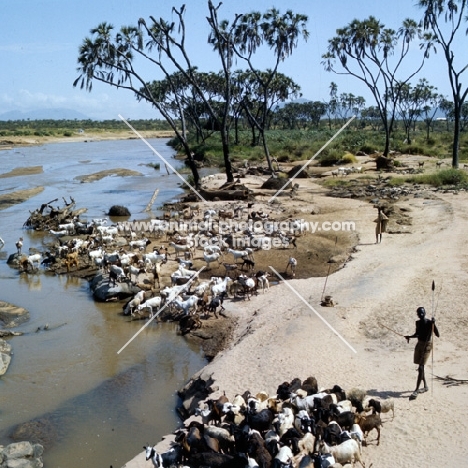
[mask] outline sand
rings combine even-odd
[[[301,187],[310,184],[314,203],[335,216],[340,212],[355,221],[359,240],[351,261],[328,278],[325,293],[333,297],[336,307],[320,307],[320,301],[324,292],[325,278],[289,279],[248,301],[225,305],[240,320],[231,344],[198,374],[213,377],[216,386],[230,398],[245,391],[275,393],[279,383],[315,375],[320,387],[342,386],[345,390],[358,387],[379,398],[395,398],[395,418],[384,415],[380,446],[375,445],[375,434],[370,433],[369,444],[362,450],[366,467],[400,467],[465,466],[468,459],[466,408],[468,401],[468,384],[450,386],[436,377],[468,378],[468,364],[465,340],[468,312],[465,306],[468,296],[466,285],[468,260],[465,236],[468,218],[468,194],[426,190],[397,201],[397,206],[408,209],[413,224],[400,234],[384,233],[382,243],[375,244],[374,222],[376,211],[369,202],[325,197],[321,189],[312,182],[301,181]],[[411,402],[408,397],[415,388],[417,373],[413,360],[414,339],[408,344],[401,335],[413,334],[417,306],[425,306],[429,318],[434,313],[441,336],[435,339],[433,357],[425,367],[430,390]],[[151,467],[141,453],[126,464],[126,468]],[[147,439],[163,450],[171,437],[162,442],[155,440]],[[308,202],[303,195],[304,201],[290,200],[297,206]],[[430,289],[434,280],[435,292]]]

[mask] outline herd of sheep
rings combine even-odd
[[[172,444],[169,450],[159,453],[155,447],[145,446],[147,460],[151,460],[156,468],[182,467],[241,468],[299,468],[352,467],[356,463],[364,467],[362,447],[370,443],[379,445],[382,422],[381,414],[391,412],[394,417],[394,400],[390,398],[381,400],[366,394],[364,390],[354,388],[347,392],[337,385],[330,389],[319,389],[315,377],[310,377],[303,381],[297,378],[279,385],[276,394],[270,396],[266,392],[237,394],[230,400],[224,393],[217,398],[210,397],[200,402],[193,415],[185,421],[184,427],[175,431]]]

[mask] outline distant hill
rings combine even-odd
[[[54,108],[52,109],[43,109],[27,111],[18,111],[20,110],[11,111],[0,114],[0,120],[4,121],[13,120],[42,120],[46,119],[57,120],[88,120],[89,117],[77,111],[64,108]]]

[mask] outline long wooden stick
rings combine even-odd
[[[323,301],[324,295],[328,279],[330,272],[331,266],[331,262],[329,262],[329,266],[325,282],[324,287],[322,292],[321,301],[322,303]],[[336,235],[335,242],[335,246],[336,248],[337,241],[337,237]]]
[[[392,329],[379,322],[378,323],[379,325],[385,328],[399,336],[404,337],[404,335],[399,333]]]
[[[431,363],[432,369],[431,388],[431,392],[433,396],[434,369],[434,347],[435,341],[433,336],[434,334],[434,322],[432,324],[432,346],[431,355],[432,365]],[[433,279],[432,284],[432,319],[434,320],[434,316],[435,312],[434,307],[434,296],[435,286],[435,282]]]

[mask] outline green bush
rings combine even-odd
[[[343,151],[335,148],[332,148],[328,149],[328,148],[323,151],[319,157],[320,165],[323,166],[331,166],[337,164],[341,159],[343,155]]]

